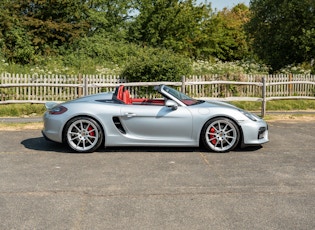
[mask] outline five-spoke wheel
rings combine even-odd
[[[92,152],[96,150],[100,146],[102,142],[103,134],[102,130],[99,125],[96,121],[88,117],[77,117],[69,121],[66,126],[64,136],[70,148],[78,152]]]
[[[216,152],[226,152],[231,150],[235,148],[236,147],[238,143],[240,138],[240,134],[238,126],[231,120],[226,118],[215,118],[213,119],[208,121],[204,126],[201,134],[201,138],[205,146],[209,149]]]

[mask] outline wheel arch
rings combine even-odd
[[[64,124],[63,128],[62,129],[62,142],[65,143],[66,143],[66,129],[68,122],[72,120],[73,119],[81,117],[83,118],[84,117],[89,118],[95,120],[96,123],[97,121],[97,123],[101,128],[103,132],[103,136],[102,145],[104,145],[106,132],[105,133],[105,128],[102,122],[99,121],[101,120],[96,117],[89,114],[78,114],[69,118],[68,119]]]
[[[202,141],[201,134],[202,136],[202,131],[207,123],[211,120],[213,119],[222,118],[228,119],[234,122],[237,126],[239,130],[240,135],[240,139],[238,145],[239,147],[244,141],[243,135],[243,131],[242,127],[241,127],[236,119],[230,116],[224,115],[218,115],[211,117],[206,120],[205,121],[200,130],[199,131],[199,146],[202,146]]]

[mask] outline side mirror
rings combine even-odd
[[[172,100],[167,100],[165,104],[165,106],[172,109],[173,110],[177,110],[178,106],[176,102]]]

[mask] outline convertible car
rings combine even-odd
[[[255,115],[227,103],[215,101],[209,102],[194,99],[166,85],[161,85],[154,87],[158,96],[152,99],[144,98],[131,98],[128,90],[121,84],[114,92],[101,93],[87,96],[60,104],[49,102],[45,103],[47,110],[44,115],[44,128],[42,132],[44,137],[49,140],[66,144],[76,152],[93,152],[101,146],[189,146],[198,146],[202,143],[209,151],[220,152],[226,152],[232,150],[237,146],[244,147],[251,145],[259,145],[268,142],[268,126],[265,121]]]

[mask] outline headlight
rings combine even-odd
[[[242,110],[239,111],[242,113],[248,118],[253,121],[258,121],[260,118],[256,115],[246,111]]]
[[[53,108],[49,110],[48,109],[49,114],[51,114],[56,115],[65,113],[67,110],[67,108],[63,106],[57,106]]]

